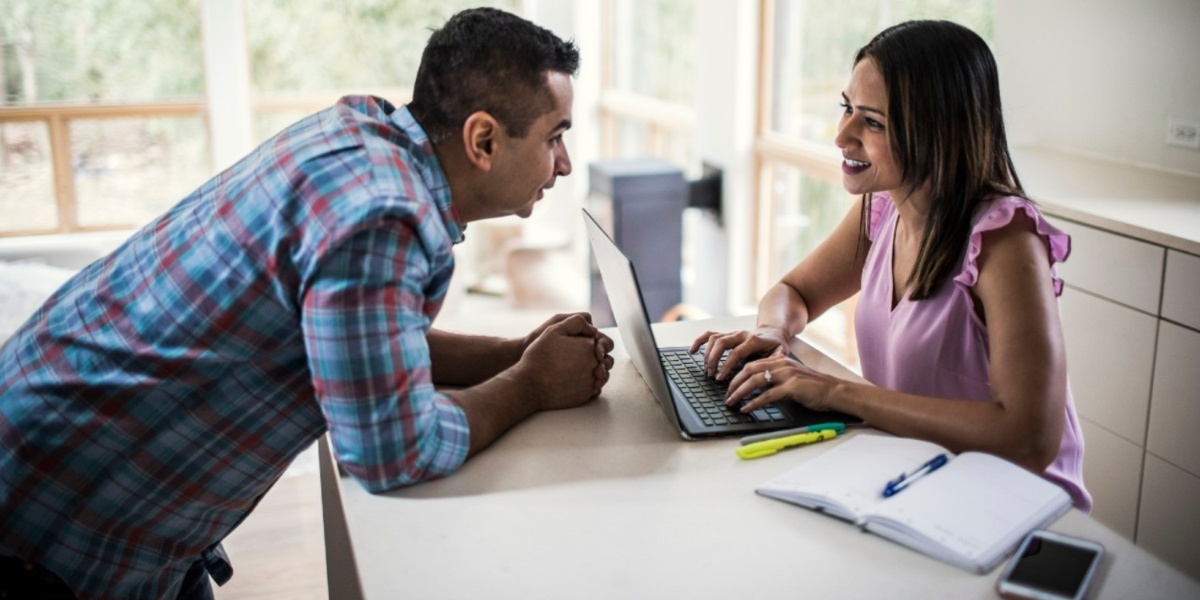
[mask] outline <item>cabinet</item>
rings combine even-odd
[[[1200,449],[1200,439],[1195,435],[1200,423],[1200,332],[1168,321],[1164,297],[1164,318],[1160,322],[1147,441],[1147,449],[1135,542],[1195,578],[1200,579]],[[1169,268],[1165,286],[1195,284],[1195,280],[1184,282],[1173,279]],[[1193,296],[1190,308],[1197,307],[1197,298]]]
[[[1093,497],[1094,503],[1092,516],[1128,539],[1133,540],[1136,529],[1144,452],[1143,447],[1110,432],[1085,418],[1081,418],[1081,427],[1085,442],[1083,473],[1086,487]]]
[[[1200,333],[1164,320],[1160,322],[1148,434],[1147,450],[1200,478],[1200,438],[1196,435],[1200,420]]]
[[[682,301],[682,214],[689,200],[689,188],[681,170],[668,161],[657,159],[613,159],[593,163],[590,167],[590,195],[587,208],[633,264],[649,318],[657,322],[669,309]],[[594,323],[601,327],[611,326],[615,323],[594,257],[590,260],[591,308]]]
[[[1200,257],[1173,250],[1167,254],[1166,272],[1162,312],[1164,318],[1195,330],[1200,330]]]
[[[1159,457],[1149,454],[1146,458],[1141,505],[1139,513],[1137,544],[1195,579],[1200,575],[1200,554],[1197,550],[1197,534],[1200,530],[1200,478],[1184,471]]]
[[[1092,516],[1194,577],[1200,578],[1200,513],[1194,508],[1200,504],[1200,439],[1193,433],[1200,429],[1200,257],[1069,220],[1051,217],[1053,223],[1072,236],[1072,255],[1058,269],[1066,284],[1060,303],[1071,388],[1085,438],[1084,477],[1095,502]]]
[[[1138,446],[1144,446],[1153,372],[1157,323],[1156,318],[1069,285],[1065,288],[1060,300],[1067,355],[1069,379],[1076,407],[1080,415]],[[1067,282],[1073,281],[1064,274]]]

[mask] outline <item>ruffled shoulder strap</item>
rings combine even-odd
[[[1002,228],[1010,223],[1018,210],[1022,211],[1034,222],[1036,233],[1044,239],[1049,250],[1051,272],[1056,297],[1062,294],[1063,282],[1057,274],[1055,264],[1066,260],[1071,251],[1070,238],[1067,234],[1049,224],[1033,204],[1025,198],[1011,196],[998,199],[987,204],[977,216],[969,237],[967,251],[962,272],[953,280],[968,287],[973,286],[978,280],[977,258],[981,252],[983,233]]]
[[[888,219],[894,209],[894,205],[891,201],[890,196],[886,193],[873,193],[869,200],[870,204],[868,216],[869,220],[868,225],[868,238],[872,243],[876,240],[883,228],[884,224]]]

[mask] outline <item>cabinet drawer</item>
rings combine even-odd
[[[1143,452],[1140,447],[1093,424],[1086,419],[1080,419],[1084,441],[1084,452],[1083,463],[1084,485],[1093,498],[1092,517],[1111,528],[1128,539],[1133,540],[1136,525],[1139,489],[1141,484]]]
[[[1197,541],[1200,536],[1200,479],[1151,455],[1147,455],[1143,482],[1136,543],[1194,579],[1200,580],[1200,554],[1197,550]]]
[[[1155,364],[1147,448],[1151,452],[1196,476],[1200,476],[1200,423],[1200,333],[1165,321],[1160,321],[1157,356]]]
[[[1056,218],[1053,223],[1071,236],[1072,250],[1068,260],[1058,266],[1058,273],[1068,285],[1089,291],[1120,303],[1154,315],[1158,315],[1165,248],[1111,233],[1088,226]]]
[[[1066,289],[1059,300],[1067,355],[1068,375],[1075,404],[1079,415],[1144,448],[1158,320],[1143,313],[1073,289]]]
[[[1162,316],[1196,330],[1200,330],[1200,257],[1169,249],[1167,254],[1162,307]]]

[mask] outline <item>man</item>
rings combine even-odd
[[[350,97],[295,124],[207,183],[60,289],[0,351],[0,587],[8,596],[138,598],[211,597],[210,575],[222,584],[231,573],[218,543],[247,515],[297,454],[328,430],[339,462],[371,492],[448,475],[521,419],[536,411],[578,406],[597,395],[609,376],[611,341],[592,326],[586,314],[559,315],[519,341],[466,336],[431,329],[453,270],[452,247],[470,221],[513,214],[527,217],[545,190],[572,170],[562,137],[571,124],[572,76],[579,66],[577,48],[536,25],[498,10],[482,9],[460,12],[431,37],[422,59],[411,106],[398,108],[379,98]]]

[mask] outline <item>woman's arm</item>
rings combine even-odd
[[[859,291],[867,252],[871,245],[860,230],[860,216],[864,201],[859,197],[831,234],[815,250],[784,276],[772,291],[782,288],[789,290],[786,305],[781,301],[784,295],[773,296],[769,294],[760,302],[757,326],[782,327],[789,338],[799,334],[809,322]]]
[[[777,353],[786,355],[789,340],[803,330],[810,321],[858,291],[867,248],[862,242],[859,224],[862,201],[860,197],[835,229],[814,251],[790,271],[764,295],[759,305],[755,330],[729,333],[706,332],[694,341],[691,349],[693,353],[706,343],[705,362],[711,375],[724,380],[733,365],[751,356]],[[717,373],[715,369],[726,349],[731,349],[725,369]]]
[[[749,404],[752,408],[788,397],[815,409],[841,411],[856,415],[874,426],[898,435],[929,440],[956,452],[975,450],[996,454],[1040,473],[1057,457],[1064,425],[1067,384],[1065,352],[1047,249],[1028,217],[1019,211],[1008,226],[984,234],[983,250],[977,260],[980,275],[972,293],[986,319],[989,341],[989,376],[993,398],[989,402],[919,396],[838,380],[781,358],[752,363],[731,384],[731,400],[736,400],[764,384],[762,372],[771,369],[774,385]]]

